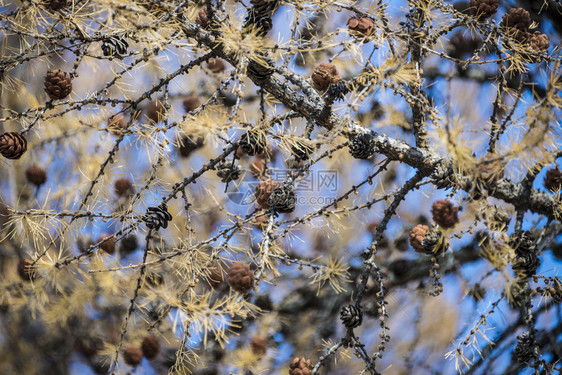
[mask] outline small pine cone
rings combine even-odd
[[[448,52],[450,56],[456,58],[460,59],[464,58],[464,56],[473,54],[475,50],[476,50],[482,46],[483,42],[481,38],[472,36],[468,37],[461,31],[456,31],[453,35],[450,40],[450,46],[448,46]]]
[[[65,72],[59,69],[55,70],[51,70],[46,73],[44,84],[45,90],[49,97],[53,100],[58,100],[63,99],[69,95],[72,90],[72,86],[71,77]]]
[[[492,154],[488,154],[478,163],[479,169],[479,173],[481,180],[490,185],[496,184],[503,176],[504,171],[505,167],[502,160],[498,155]]]
[[[433,216],[433,220],[442,228],[451,228],[455,226],[459,221],[457,213],[459,208],[454,207],[450,201],[439,199],[433,203],[431,211]]]
[[[354,305],[349,305],[344,307],[343,307],[340,314],[340,318],[343,323],[347,329],[357,328],[362,322],[362,314],[363,316],[362,310]]]
[[[305,358],[295,358],[290,365],[289,374],[290,375],[311,375],[312,373],[313,366],[310,360],[306,360]]]
[[[185,98],[184,98],[182,103],[184,108],[187,113],[191,112],[195,110],[201,106],[201,103],[198,97],[192,95]]]
[[[265,57],[263,61],[250,60],[247,67],[247,73],[256,78],[260,82],[266,79],[274,73],[274,68],[273,70],[274,62],[270,59]]]
[[[554,192],[561,189],[562,187],[562,173],[558,167],[559,166],[556,167],[548,170],[544,179],[544,185],[549,191]]]
[[[149,120],[154,123],[158,123],[162,121],[164,121],[167,110],[162,102],[158,100],[151,102],[148,106],[146,110],[146,115]]]
[[[278,3],[278,0],[250,0],[250,4],[251,3],[254,10],[258,13],[264,15],[269,14],[273,14],[273,13],[277,7]]]
[[[116,114],[116,115],[110,118],[107,125],[108,130],[114,134],[119,134],[120,131],[128,129],[127,128],[127,121],[124,116],[120,114]]]
[[[135,251],[138,247],[139,246],[137,237],[133,234],[130,234],[120,240],[120,252],[123,254],[129,254]]]
[[[269,202],[269,198],[274,190],[279,187],[279,182],[269,179],[268,180],[260,181],[256,187],[255,193],[256,201],[262,208],[266,209],[270,208]]]
[[[254,273],[247,264],[240,262],[234,262],[230,267],[228,271],[227,278],[229,284],[232,289],[242,294],[246,294],[253,288],[254,284]]]
[[[9,159],[18,159],[26,152],[27,148],[27,141],[24,136],[18,133],[14,132],[8,132],[0,135],[0,153],[5,157]]]
[[[106,39],[102,41],[101,48],[104,56],[120,56],[126,54],[129,45],[125,38],[117,36],[113,36]]]
[[[145,358],[149,359],[150,360],[155,358],[158,354],[160,350],[160,343],[158,339],[153,335],[147,335],[143,340],[141,346],[142,352]]]
[[[109,254],[114,254],[116,249],[116,245],[115,240],[113,237],[106,240],[105,239],[111,235],[107,234],[103,234],[98,238],[97,243],[104,241],[101,245],[100,243],[100,249],[104,251]]]
[[[249,131],[244,135],[242,136],[239,142],[240,147],[246,154],[251,156],[264,153],[266,151],[267,143],[265,136],[261,133],[258,133],[253,131]]]
[[[218,264],[217,266],[210,271],[207,281],[212,288],[216,288],[220,285],[221,285],[224,280],[223,273],[223,268],[221,264]]]
[[[515,348],[514,353],[518,361],[522,363],[528,363],[534,358],[539,357],[538,348],[535,341],[532,337],[530,333],[527,331],[518,336],[517,337],[517,344]]]
[[[311,77],[313,85],[315,89],[322,92],[328,89],[330,85],[340,80],[340,76],[334,64],[328,63],[322,63],[315,69]]]
[[[258,336],[256,336],[251,339],[250,344],[251,349],[253,353],[259,356],[262,356],[266,354],[268,345],[266,339],[262,337]]]
[[[296,201],[296,196],[293,190],[289,187],[282,186],[274,189],[268,199],[268,203],[270,208],[280,213],[289,213],[295,211]]]
[[[218,73],[223,72],[226,68],[226,66],[223,60],[218,58],[210,58],[207,63],[207,67],[210,71],[214,73]]]
[[[267,294],[261,294],[257,296],[254,302],[254,304],[262,310],[265,311],[273,311],[273,303],[269,295]]]
[[[195,21],[198,24],[203,28],[206,29],[209,23],[209,21],[206,8],[204,6],[198,13],[198,15]]]
[[[511,8],[508,13],[504,14],[501,21],[500,26],[508,30],[509,33],[513,36],[515,40],[522,42],[527,38],[528,30],[531,23],[531,20],[529,12],[522,8]]]
[[[375,31],[374,23],[371,18],[364,16],[360,15],[356,16],[350,18],[347,22],[347,24],[351,34],[355,36],[370,37]]]
[[[305,140],[298,140],[295,144],[291,146],[291,152],[294,156],[297,161],[301,161],[308,160],[313,152],[314,148],[313,144],[308,140],[304,139]]]
[[[349,151],[352,156],[357,159],[361,159],[366,160],[370,159],[374,156],[375,152],[375,145],[373,137],[367,133],[356,135],[350,139]]]
[[[425,236],[422,242],[422,245],[426,254],[431,255],[441,252],[444,252],[448,246],[444,240],[443,234],[438,230],[430,230]]]
[[[68,5],[67,0],[50,0],[49,4],[48,6],[50,10],[55,11],[65,8]]]
[[[409,242],[416,252],[425,253],[425,249],[422,244],[425,237],[429,232],[429,227],[425,225],[419,224],[410,231],[410,237]]]
[[[516,255],[523,255],[534,252],[536,251],[535,240],[531,232],[527,231],[516,233],[511,236],[509,241],[509,245],[515,250]]]
[[[240,168],[236,165],[232,165],[231,163],[224,163],[226,164],[221,164],[216,168],[218,168],[217,175],[220,178],[223,183],[229,183],[229,182],[238,180],[240,178],[241,172]]]
[[[135,367],[140,364],[141,360],[142,362],[143,352],[138,347],[132,344],[127,344],[123,346],[123,348],[122,352],[125,363],[130,366]]]
[[[536,31],[529,36],[528,40],[529,48],[535,52],[542,54],[547,52],[550,45],[547,35],[540,32]]]
[[[166,203],[162,203],[156,207],[149,207],[146,214],[144,215],[142,219],[145,223],[149,229],[157,230],[161,228],[167,229],[168,222],[172,220],[172,216],[168,211]]]
[[[45,183],[47,179],[47,175],[45,170],[37,165],[33,164],[26,169],[25,173],[27,181],[32,184],[38,187]]]
[[[75,345],[75,350],[80,353],[85,357],[89,359],[98,354],[99,351],[103,349],[103,341],[98,337],[90,337],[86,336],[84,337],[80,337],[76,340]]]
[[[133,187],[132,183],[129,178],[124,177],[117,179],[114,183],[114,190],[116,195],[120,197],[125,197],[123,196],[130,195],[133,191]]]
[[[495,14],[498,8],[499,4],[499,0],[470,0],[470,8],[472,15],[475,15],[479,20],[483,20],[488,18]]]
[[[249,169],[253,176],[257,178],[262,175],[263,171],[264,173],[265,165],[266,165],[265,161],[259,158],[252,160],[249,165]]]
[[[178,149],[180,156],[186,158],[190,156],[193,152],[200,148],[204,146],[204,138],[199,136],[195,137],[191,137],[183,136],[179,141],[179,145]]]
[[[32,259],[28,258],[22,258],[19,262],[17,268],[18,273],[21,279],[25,281],[31,281],[35,279],[36,277],[35,271],[35,267],[31,265],[33,263]]]
[[[523,254],[519,254],[513,259],[512,264],[512,268],[518,277],[523,280],[527,280],[535,275],[536,271],[540,265],[540,260],[535,252],[530,252]]]
[[[329,87],[327,95],[328,95],[328,99],[332,101],[340,101],[345,99],[345,95],[350,92],[349,87],[348,87],[346,82],[342,80],[338,82],[333,84]]]

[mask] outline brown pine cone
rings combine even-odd
[[[529,36],[528,40],[529,48],[537,53],[544,53],[548,52],[548,49],[550,45],[547,35],[542,33],[538,31],[535,31],[534,33]]]
[[[45,77],[44,87],[46,92],[52,100],[58,100],[63,99],[69,95],[72,90],[72,86],[71,77],[60,69],[48,71]]]
[[[508,13],[504,14],[501,21],[500,26],[504,28],[508,29],[509,32],[513,34],[514,39],[521,42],[525,40],[527,36],[529,27],[531,23],[531,20],[529,12],[522,8],[511,8]]]
[[[265,166],[265,162],[262,158],[258,158],[256,159],[255,159],[250,162],[249,169],[253,176],[257,178],[257,177],[261,176],[261,175],[264,170]]]
[[[498,8],[499,4],[499,0],[470,0],[470,9],[473,15],[475,15],[479,20],[483,20],[490,17],[495,14]]]
[[[50,0],[50,2],[48,6],[50,10],[55,11],[59,10],[67,6],[67,0]]]
[[[350,18],[347,22],[348,27],[352,35],[359,36],[368,37],[372,35],[375,31],[374,23],[372,19],[368,17],[359,15],[360,16],[355,16]]]
[[[35,267],[31,265],[33,263],[32,259],[28,258],[22,258],[19,262],[17,268],[18,273],[22,280],[26,281],[30,281],[35,279],[36,278],[35,271]]]
[[[253,353],[259,356],[262,356],[266,354],[267,350],[267,340],[262,337],[258,336],[256,336],[251,339],[250,344],[251,349]]]
[[[410,231],[410,237],[409,242],[416,252],[425,253],[425,248],[422,243],[425,237],[429,232],[429,227],[425,225],[419,224]]]
[[[125,363],[129,365],[129,366],[136,367],[142,360],[143,354],[141,350],[139,348],[132,344],[126,344],[123,348],[122,352]]]
[[[179,145],[178,149],[181,157],[190,157],[191,153],[204,146],[204,138],[199,136],[194,136],[190,137],[184,136],[178,140]]]
[[[167,111],[163,103],[159,100],[154,100],[156,101],[151,102],[147,108],[146,113],[147,118],[152,122],[154,123],[158,123],[162,121],[164,121],[165,117]]]
[[[503,176],[504,171],[505,167],[502,160],[498,155],[494,154],[487,154],[478,164],[480,177],[485,183],[490,184],[496,184]]]
[[[127,121],[123,115],[119,114],[117,114],[109,119],[107,127],[109,131],[115,134],[119,134],[119,131],[127,129]]]
[[[431,211],[433,216],[433,220],[442,228],[451,228],[455,226],[459,221],[457,213],[459,208],[454,207],[450,201],[439,199],[433,203]]]
[[[218,58],[210,58],[207,63],[207,67],[211,72],[215,73],[219,73],[225,70],[226,66],[223,60]]]
[[[198,15],[195,21],[198,24],[203,28],[207,28],[209,21],[206,8],[204,6],[198,13]]]
[[[186,112],[191,112],[195,110],[201,106],[201,103],[198,97],[194,96],[187,96],[183,101],[183,106]]]
[[[330,87],[330,85],[340,80],[340,76],[334,64],[326,63],[322,63],[315,69],[311,77],[314,88],[319,91],[324,91]]]
[[[544,185],[549,191],[554,192],[558,190],[562,187],[562,173],[558,167],[559,166],[556,167],[548,170],[544,179]]]
[[[110,238],[102,243],[100,246],[100,249],[108,253],[109,254],[114,254],[116,247],[115,240],[114,238]],[[101,242],[102,241],[106,238],[110,236],[109,234],[103,234],[98,238],[97,243]]]
[[[27,181],[32,184],[38,187],[45,183],[47,179],[47,176],[45,170],[38,166],[34,164],[33,164],[26,169],[25,173]]]
[[[312,373],[313,366],[310,360],[306,360],[305,358],[300,358],[296,357],[298,358],[293,359],[292,363],[290,364],[289,375],[311,375]]]
[[[246,294],[253,288],[254,282],[254,273],[247,264],[240,262],[234,262],[230,267],[228,271],[227,278],[228,282],[232,289],[242,294]]]
[[[157,338],[153,335],[149,335],[144,338],[142,342],[141,347],[144,357],[150,360],[155,358],[158,354],[160,350],[160,343]]]
[[[93,337],[83,336],[85,337],[80,337],[76,340],[74,348],[85,357],[89,359],[98,354],[98,353],[103,347],[103,341],[98,337]]]
[[[14,132],[8,132],[0,135],[0,153],[5,157],[9,159],[18,159],[26,152],[27,148],[27,141],[24,136],[18,133]]]
[[[207,280],[209,284],[212,288],[216,288],[220,285],[221,285],[224,280],[223,271],[223,266],[219,263],[217,263],[215,267],[211,270]]]
[[[268,200],[273,190],[279,187],[279,183],[270,179],[266,180],[260,181],[256,188],[255,195],[257,203],[264,209],[269,209],[270,207]]]
[[[114,190],[116,195],[120,197],[122,197],[126,195],[131,194],[133,190],[133,186],[131,181],[127,178],[126,177],[122,177],[122,178],[117,179],[114,184]]]

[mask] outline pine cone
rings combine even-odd
[[[168,211],[166,203],[162,203],[156,207],[149,207],[146,214],[144,215],[142,219],[145,223],[149,229],[158,230],[162,228],[166,229],[168,225],[168,222],[172,220],[172,216]]]
[[[146,115],[149,120],[153,123],[158,123],[165,120],[167,111],[164,105],[160,100],[156,100],[156,101],[151,102],[148,106],[146,110]]]
[[[358,308],[354,305],[349,305],[342,308],[340,315],[340,319],[341,319],[346,328],[350,329],[358,327],[362,322],[362,316],[363,314],[360,308]]]
[[[26,152],[27,148],[27,141],[24,136],[18,133],[14,132],[8,132],[0,135],[0,153],[5,157],[9,159],[18,159]]]
[[[249,165],[249,169],[252,174],[255,178],[257,178],[261,176],[264,170],[265,166],[266,163],[261,159],[259,158],[255,158],[257,159],[252,160]]]
[[[98,337],[90,337],[86,336],[84,337],[79,337],[75,343],[75,350],[82,354],[85,357],[89,359],[98,354],[98,353],[103,347],[103,341]]]
[[[40,167],[34,164],[33,164],[26,169],[25,173],[27,181],[32,184],[38,187],[45,183],[47,179],[46,171]]]
[[[271,299],[268,294],[261,294],[257,296],[254,302],[254,304],[262,310],[265,311],[273,311],[273,303]]]
[[[523,42],[527,37],[529,27],[531,23],[530,13],[522,8],[511,8],[508,13],[504,14],[501,21],[500,26],[508,30],[509,33],[513,34],[513,38],[518,41]]]
[[[138,247],[139,246],[137,238],[134,234],[130,234],[120,240],[120,252],[123,254],[129,254],[135,251]]]
[[[104,56],[120,56],[126,54],[129,45],[125,38],[117,36],[112,36],[102,41],[102,45],[101,48]]]
[[[242,136],[239,142],[240,148],[247,154],[251,156],[258,154],[264,153],[266,151],[267,143],[265,136],[261,133],[258,133],[254,131],[249,131],[244,135]]]
[[[258,82],[260,82],[266,79],[274,73],[274,62],[270,59],[265,56],[263,61],[250,60],[247,67],[247,73],[252,76],[256,78]]]
[[[310,360],[306,360],[305,358],[300,358],[296,357],[298,358],[293,359],[292,363],[290,364],[289,375],[311,375],[312,373],[313,366]]]
[[[194,96],[191,95],[184,98],[182,103],[184,108],[187,113],[191,112],[195,110],[201,106],[201,103],[198,97]]]
[[[433,203],[431,213],[432,211],[433,219],[441,228],[451,228],[456,225],[459,221],[457,213],[458,209],[449,201],[447,201],[440,199]]]
[[[450,40],[450,45],[448,48],[448,52],[450,56],[456,58],[461,59],[468,55],[472,55],[474,51],[478,49],[482,46],[483,42],[481,38],[472,36],[468,37],[461,31],[456,31],[453,35]]]
[[[210,58],[207,63],[207,67],[210,71],[214,73],[218,73],[223,72],[226,68],[226,66],[223,60],[218,58]]]
[[[270,179],[266,179],[268,180],[260,181],[256,187],[255,193],[256,201],[261,207],[269,210],[270,206],[268,201],[271,194],[275,189],[279,187],[280,184],[276,181]]]
[[[558,167],[559,166],[556,167],[548,170],[544,179],[544,185],[549,191],[554,192],[561,189],[562,187],[562,173]]]
[[[374,156],[375,152],[375,145],[373,137],[367,133],[356,135],[350,139],[349,151],[352,156],[357,159],[361,159],[365,160],[370,159]]]
[[[178,149],[181,157],[189,157],[191,153],[204,146],[204,138],[199,136],[195,137],[191,137],[183,136],[180,140]]]
[[[145,358],[149,359],[150,360],[155,358],[158,354],[160,350],[160,343],[157,338],[153,335],[147,335],[143,340],[141,346],[142,352]]]
[[[115,240],[113,237],[106,240],[105,239],[111,235],[107,234],[103,234],[98,238],[97,243],[104,241],[101,245],[100,243],[100,249],[104,251],[109,254],[114,254],[115,252],[116,247]]]
[[[479,173],[481,180],[490,185],[495,185],[503,176],[504,171],[505,167],[502,160],[498,155],[492,154],[488,154],[478,163],[479,169]]]
[[[31,281],[35,279],[36,277],[35,270],[36,266],[32,266],[33,261],[29,258],[22,258],[19,262],[17,268],[18,273],[21,279],[25,281]]]
[[[548,52],[548,49],[550,45],[547,35],[540,32],[536,31],[529,36],[528,40],[529,48],[537,53],[543,54]]]
[[[328,100],[333,101],[340,101],[345,99],[345,95],[350,92],[349,87],[348,87],[346,82],[342,80],[338,82],[333,84],[328,88],[328,92],[327,94]]]
[[[248,12],[246,16],[243,28],[253,27],[252,26],[256,28],[258,32],[257,35],[260,36],[265,36],[272,28],[272,16],[274,11],[277,6],[278,0],[251,0],[252,7]]]
[[[72,86],[71,77],[65,72],[59,69],[55,70],[51,70],[46,73],[44,84],[45,90],[49,97],[53,100],[58,100],[63,99],[69,95],[72,90]]]
[[[293,190],[288,187],[282,186],[274,189],[268,199],[268,203],[270,208],[280,213],[289,213],[294,211],[296,204],[296,196]]]
[[[247,264],[240,262],[234,262],[230,267],[228,271],[227,278],[228,282],[232,289],[242,294],[246,294],[253,288],[254,284],[254,273]]]
[[[301,140],[298,140],[295,144],[291,146],[291,152],[294,156],[297,162],[300,161],[308,160],[310,156],[313,152],[314,148],[313,144],[309,141],[305,139]]]
[[[209,23],[206,7],[203,7],[198,13],[198,15],[195,21],[198,24],[204,29],[206,29]]]
[[[116,114],[116,115],[110,118],[107,126],[108,130],[114,134],[119,134],[120,131],[128,129],[127,128],[127,121],[124,116],[120,114]]]
[[[411,245],[416,252],[425,253],[425,249],[422,244],[425,237],[429,232],[429,226],[419,224],[411,230],[410,234],[410,238],[409,240]]]
[[[232,165],[232,163],[223,163],[218,166],[217,176],[220,178],[223,183],[228,183],[232,181],[238,180],[240,177],[241,172],[240,168],[236,165]]]
[[[117,179],[114,184],[114,190],[116,195],[120,197],[125,197],[123,196],[130,195],[133,191],[133,186],[131,181],[127,178],[126,177],[122,177],[122,178]]]
[[[332,84],[340,80],[340,76],[334,64],[326,63],[322,63],[315,69],[311,77],[313,85],[315,89],[322,92],[326,90]]]
[[[130,366],[135,367],[142,361],[143,354],[141,350],[139,348],[132,344],[127,344],[123,346],[123,350],[122,352],[125,363]]]
[[[67,0],[50,0],[49,4],[48,6],[50,10],[55,11],[62,9],[67,6],[68,3]]]
[[[488,18],[495,14],[498,8],[499,4],[499,0],[470,0],[470,9],[472,14],[476,16],[479,20],[483,20]]]
[[[517,344],[515,348],[514,352],[518,361],[522,363],[528,363],[534,358],[539,357],[538,348],[535,341],[532,337],[530,333],[527,331],[518,336],[517,337]]]
[[[253,353],[259,356],[262,356],[266,354],[268,345],[267,344],[267,340],[262,337],[258,336],[254,336],[251,340],[250,342],[250,346]]]
[[[528,252],[530,253],[520,254],[515,257],[512,262],[512,268],[517,276],[522,280],[527,280],[535,275],[536,271],[540,265],[540,260],[535,252]]]
[[[375,31],[374,23],[372,19],[365,16],[359,15],[350,18],[347,22],[348,27],[351,35],[357,36],[368,37],[372,35]]]

